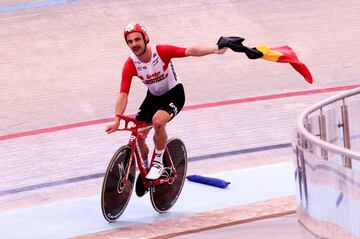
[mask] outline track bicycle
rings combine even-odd
[[[139,169],[139,173],[135,186],[136,194],[140,197],[149,191],[152,205],[157,212],[162,213],[170,209],[176,202],[182,190],[186,175],[187,167],[187,154],[185,146],[181,140],[176,138],[168,140],[163,157],[164,170],[160,178],[155,180],[150,180],[146,179],[147,169],[143,161],[137,140],[140,138],[144,139],[146,136],[140,132],[153,126],[147,123],[138,121],[130,116],[121,115],[120,118],[125,121],[125,126],[117,131],[130,131],[131,135],[128,144],[121,147],[117,150],[110,161],[105,174],[102,187],[101,200],[102,213],[105,219],[109,222],[114,222],[122,215],[130,199],[134,186],[136,171],[136,163]],[[155,151],[153,151],[150,166],[155,158]]]

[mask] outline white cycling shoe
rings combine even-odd
[[[152,180],[156,180],[157,179],[162,175],[164,168],[163,164],[160,163],[156,161],[154,161],[150,170],[146,176],[146,179]]]

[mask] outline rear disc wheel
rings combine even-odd
[[[187,154],[185,146],[183,142],[179,139],[170,139],[167,144],[167,147],[175,168],[176,170],[176,178],[168,183],[164,183],[150,189],[150,195],[152,204],[155,210],[161,213],[166,211],[170,209],[174,205],[178,198],[182,190],[186,175],[187,167]],[[172,176],[171,168],[171,164],[168,155],[165,151],[163,158],[164,166],[168,175]]]

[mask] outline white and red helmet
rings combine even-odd
[[[146,28],[140,23],[130,23],[126,28],[124,31],[124,37],[126,42],[126,39],[127,35],[133,32],[140,32],[143,36],[144,39],[146,43],[149,43],[149,37],[147,33]]]

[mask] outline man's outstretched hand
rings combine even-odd
[[[226,52],[228,48],[226,47],[219,49],[215,49],[214,53],[220,55],[224,54]]]

